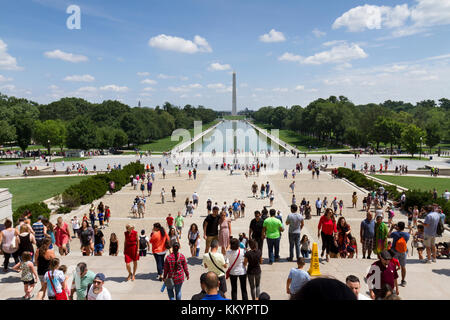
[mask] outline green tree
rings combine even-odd
[[[48,154],[51,154],[51,146],[59,146],[62,148],[64,144],[66,136],[66,130],[65,126],[63,122],[59,120],[47,120],[43,122],[38,120],[35,124],[34,137],[35,141],[47,148]]]
[[[404,128],[404,129],[402,133],[402,137],[403,143],[407,152],[414,156],[414,154],[418,153],[420,149],[419,145],[421,144],[421,138],[425,138],[425,132],[414,124],[411,124]]]
[[[9,124],[6,120],[0,120],[0,145],[4,145],[6,143],[15,141],[16,137],[16,130],[14,126]]]
[[[114,142],[114,134],[110,128],[106,127],[101,127],[96,129],[96,140],[95,147],[102,149],[106,149],[112,146]]]
[[[87,150],[95,146],[96,142],[96,128],[93,122],[88,118],[84,116],[78,116],[68,124],[67,133],[66,145],[70,148],[78,149]]]
[[[119,149],[121,148],[128,143],[128,137],[126,133],[121,129],[114,129],[113,132],[113,147],[117,149]]]
[[[430,148],[430,154],[433,147],[440,143],[441,139],[441,136],[438,127],[438,125],[431,123],[426,126],[426,134],[425,141],[426,145]]]
[[[33,135],[34,125],[34,120],[29,116],[25,114],[16,117],[14,121],[14,125],[16,129],[17,141],[18,144],[21,149],[24,153],[31,142],[31,139]]]

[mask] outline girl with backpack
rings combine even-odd
[[[149,240],[148,236],[145,235],[145,230],[141,230],[141,234],[139,237],[139,255],[140,257],[148,255],[147,254],[147,250],[149,242]]]

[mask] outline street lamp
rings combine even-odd
[[[420,159],[421,161],[422,151],[422,139],[424,138],[420,137]]]

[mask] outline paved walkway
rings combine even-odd
[[[194,191],[198,192],[200,199],[200,205],[192,218],[186,218],[181,243],[181,252],[187,257],[191,278],[183,284],[183,299],[189,299],[194,294],[200,292],[199,275],[205,271],[199,258],[190,257],[187,235],[188,226],[195,222],[200,228],[206,213],[206,200],[210,198],[221,205],[225,201],[230,204],[234,199],[244,200],[246,204],[246,216],[232,223],[232,233],[236,238],[240,232],[248,233],[249,224],[253,216],[253,211],[269,205],[269,199],[256,199],[251,196],[250,187],[254,180],[258,184],[269,181],[275,194],[274,208],[282,211],[284,221],[288,213],[292,195],[288,186],[292,179],[284,179],[281,172],[264,172],[258,177],[251,176],[246,179],[243,173],[239,172],[231,176],[225,171],[201,171],[196,180],[188,180],[185,169],[180,177],[169,170],[167,179],[163,180],[158,172],[152,195],[147,202],[147,211],[144,219],[132,219],[130,213],[130,209],[133,198],[140,192],[128,186],[112,196],[108,194],[94,204],[97,205],[101,201],[112,208],[112,225],[104,230],[107,243],[105,252],[108,251],[110,234],[114,232],[118,235],[120,243],[119,252],[122,252],[125,227],[127,223],[133,224],[138,232],[143,228],[149,233],[154,222],[158,221],[165,225],[165,218],[169,212],[176,216],[176,211],[184,209],[184,199],[191,196]],[[103,272],[108,277],[105,285],[111,292],[114,299],[167,299],[167,294],[160,292],[161,284],[156,278],[156,265],[152,255],[140,259],[136,280],[132,282],[125,282],[127,274],[122,253],[118,257],[81,257],[78,240],[74,239],[72,243],[72,253],[66,257],[61,257],[62,263],[73,269],[78,262],[85,261],[93,272]],[[297,174],[295,195],[298,203],[304,197],[312,203],[319,194],[322,200],[325,195],[330,201],[336,196],[344,201],[344,215],[348,220],[353,230],[352,234],[358,237],[359,231],[359,224],[365,214],[360,209],[362,193],[343,181],[331,179],[329,174],[321,174],[319,179],[312,180],[310,173]],[[417,251],[414,256],[408,257],[407,288],[400,287],[400,296],[405,299],[447,299],[450,295],[450,259],[440,260],[435,264],[425,265],[418,262]],[[286,279],[290,269],[295,267],[295,263],[285,261],[289,254],[287,232],[283,232],[280,251],[281,261],[272,265],[267,264],[267,245],[264,245],[261,290],[269,293],[273,299],[288,299],[285,289]],[[362,279],[373,261],[358,259],[335,259],[320,264],[322,274],[344,281],[347,275],[353,274]],[[0,299],[13,299],[23,296],[23,286],[17,273],[16,272],[0,273]],[[318,218],[313,214],[312,220],[307,220],[302,233],[308,235],[313,241],[317,241],[317,228]],[[351,195],[355,190],[358,195],[358,209],[349,208],[351,201]],[[88,209],[84,207],[64,218],[68,223],[74,214],[80,218]],[[161,205],[159,193],[163,186],[166,191],[166,203]],[[171,201],[170,190],[173,185],[177,190],[176,202]],[[398,212],[394,220],[407,220]],[[205,251],[203,239],[201,245],[201,252]],[[368,287],[362,282],[363,293]]]

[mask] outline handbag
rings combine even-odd
[[[238,259],[241,251],[239,248],[238,254],[235,260],[229,269],[227,270],[226,275],[226,279],[228,279],[230,275],[230,273]]]
[[[50,274],[50,271],[48,271],[48,276],[50,280],[50,283],[55,294],[55,300],[68,300],[66,294],[64,290],[61,291],[61,293],[57,293],[54,286],[53,281],[53,279]]]
[[[174,282],[172,278],[167,278],[164,282],[165,286],[169,288],[172,288],[174,286]]]

